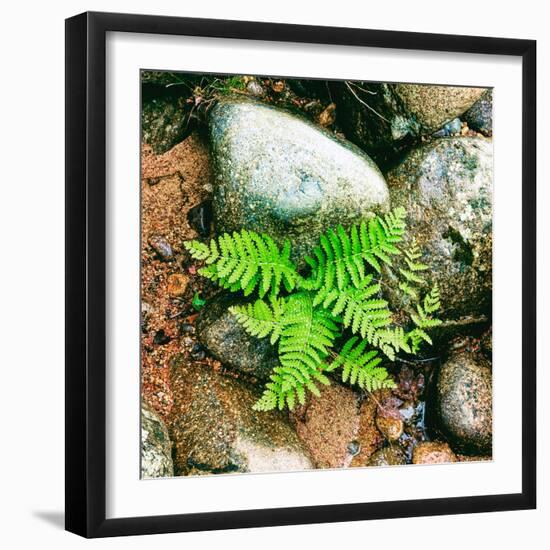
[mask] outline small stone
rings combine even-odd
[[[460,118],[456,118],[444,125],[443,129],[444,133],[444,135],[449,136],[456,135],[454,134],[459,134],[461,132],[462,126]]]
[[[433,441],[431,442],[424,442],[420,443],[414,448],[413,455],[413,464],[439,464],[456,462],[457,458],[447,443]]]
[[[336,103],[331,103],[320,113],[318,118],[318,122],[321,126],[326,127],[331,125],[335,122],[336,118]]]
[[[205,354],[204,349],[200,344],[196,343],[192,348],[190,354],[191,352],[191,357],[197,360],[202,360],[205,358]]]
[[[386,439],[390,441],[395,441],[399,439],[403,433],[404,427],[403,420],[400,418],[396,418],[377,415],[376,422],[377,427]]]
[[[159,329],[155,334],[153,340],[155,344],[160,345],[164,345],[170,342],[171,338],[167,335],[163,329]]]
[[[182,323],[180,326],[180,334],[184,335],[185,334],[192,334],[195,332],[195,328],[192,324],[188,323]]]
[[[253,80],[249,81],[246,88],[248,93],[253,96],[257,97],[261,97],[265,96],[265,90],[261,84],[259,84],[256,80]]]
[[[170,261],[173,257],[173,252],[172,248],[168,242],[164,237],[160,236],[152,236],[149,240],[149,244],[160,258],[165,261]]]
[[[386,466],[405,465],[407,462],[404,453],[396,446],[389,446],[375,452],[370,458],[368,462],[368,466]]]
[[[171,296],[182,296],[185,292],[187,288],[188,282],[188,278],[184,274],[180,273],[176,273],[168,276],[168,284],[167,288],[168,292]]]
[[[349,442],[347,449],[349,454],[352,456],[356,456],[360,451],[361,450],[361,446],[359,442],[356,440],[352,440],[354,441]]]

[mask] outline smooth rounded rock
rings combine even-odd
[[[212,110],[210,116],[211,147],[216,171],[216,183],[214,193],[214,212],[217,232],[229,232],[244,228],[267,233],[279,241],[289,239],[293,247],[293,258],[301,260],[317,244],[319,235],[324,231],[339,224],[349,225],[370,217],[373,212],[387,211],[389,204],[388,190],[383,176],[373,161],[364,153],[350,143],[338,140],[330,133],[304,119],[280,109],[247,100],[231,99],[219,102]]]
[[[171,365],[171,386],[174,396],[174,403],[171,413],[171,434],[174,445],[174,465],[176,476],[203,473],[219,474],[239,472],[253,472],[300,471],[312,468],[311,459],[284,415],[278,411],[258,412],[251,409],[261,395],[261,391],[239,380],[218,374],[210,368],[195,364],[188,364],[181,358],[176,358]]]
[[[164,423],[154,411],[147,404],[143,403],[141,410],[141,470],[142,478],[147,478],[170,477],[174,475],[173,464],[171,453],[172,447],[168,431]]]
[[[230,306],[246,304],[241,298],[231,295],[225,295],[223,293],[216,296],[202,308],[196,323],[196,330],[198,339],[214,358],[218,359],[224,366],[255,376],[260,379],[267,379],[278,364],[278,357],[276,348],[270,344],[269,338],[260,339],[250,335],[237,320],[233,313],[229,311]]]
[[[492,206],[493,162],[491,141],[482,138],[461,137],[438,139],[411,151],[401,164],[387,174],[393,208],[400,205],[406,209],[407,232],[403,246],[410,247],[415,240],[423,255],[419,261],[429,266],[429,270],[422,273],[431,288],[436,282],[440,291],[442,308],[439,315],[450,327],[462,323],[473,322],[490,315],[492,294]],[[391,297],[394,307],[403,305],[404,296],[400,293],[394,293]]]
[[[376,419],[376,425],[384,437],[389,441],[397,441],[401,436],[403,434],[404,426],[403,420],[400,418],[396,418],[388,416],[384,416],[378,415]]]
[[[368,466],[388,466],[405,465],[407,462],[405,454],[396,446],[392,446],[386,447],[375,452],[370,458],[368,462]]]
[[[440,430],[451,443],[456,450],[468,454],[490,454],[492,446],[492,372],[490,363],[483,354],[464,351],[452,356],[442,365],[438,374],[436,388],[434,404]]]
[[[412,460],[413,464],[439,464],[456,462],[457,458],[447,443],[434,441],[430,442],[424,442],[420,443],[414,448]]]

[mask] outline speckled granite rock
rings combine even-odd
[[[370,458],[368,462],[368,466],[389,466],[404,465],[407,463],[405,455],[397,445],[386,447],[375,452]]]
[[[435,412],[439,421],[439,428],[456,450],[468,454],[490,454],[492,446],[492,374],[490,362],[481,354],[466,351],[452,356],[441,366],[437,379],[435,399],[431,405],[435,407]]]
[[[277,350],[270,344],[269,338],[260,339],[250,335],[238,322],[233,314],[229,311],[229,307],[246,302],[236,296],[220,294],[208,302],[207,306],[202,309],[196,323],[196,328],[198,339],[217,360],[221,361],[223,365],[254,376],[260,379],[267,379],[278,362]]]
[[[217,232],[230,231],[245,228],[267,233],[277,239],[289,238],[293,246],[293,259],[299,259],[315,245],[321,232],[332,226],[349,224],[370,216],[372,211],[385,211],[388,207],[388,191],[383,176],[373,161],[364,153],[350,143],[340,141],[319,127],[285,111],[255,102],[229,99],[218,103],[212,110],[210,117],[211,146],[216,170],[216,184],[214,192],[214,210]]]
[[[251,409],[262,392],[238,380],[218,374],[209,368],[199,365],[188,365],[180,358],[171,363],[171,384],[174,395],[174,405],[172,410],[170,431],[174,444],[174,466],[176,475],[186,475],[200,473],[212,473],[298,471],[312,468],[311,460],[285,416],[277,411],[259,413]]]
[[[492,89],[486,91],[480,99],[462,116],[470,128],[488,136],[492,136],[492,116],[493,112]]]
[[[456,87],[448,86],[405,84],[393,85],[395,91],[404,103],[408,111],[420,125],[423,133],[430,133],[438,129],[447,122],[459,116],[474,104],[485,92],[485,88]]]
[[[414,238],[423,252],[422,262],[431,268],[425,272],[430,285],[437,283],[440,290],[442,307],[441,316],[450,328],[460,323],[466,323],[490,314],[492,293],[492,188],[493,178],[492,143],[484,138],[442,138],[412,150],[401,164],[387,174],[393,208],[400,205],[406,208],[408,229],[404,245],[408,247]],[[395,294],[391,297],[394,307],[399,307],[403,296]]]
[[[146,478],[169,477],[173,476],[173,464],[171,454],[171,443],[167,429],[164,423],[157,415],[147,404],[143,403],[141,410],[141,472],[142,478]]]
[[[447,443],[433,441],[431,442],[421,442],[414,448],[412,460],[413,464],[439,464],[456,462],[457,458]]]
[[[308,450],[317,468],[337,468],[349,466],[353,458],[360,450],[357,440],[359,425],[359,402],[358,395],[348,388],[334,384],[322,387],[320,397],[311,396],[304,406],[298,407],[291,415],[291,421],[295,427],[298,435]]]
[[[349,82],[340,84],[338,105],[339,121],[346,133],[347,137],[366,151],[384,169],[390,167],[402,153],[422,135],[430,135],[448,122],[459,116],[470,107],[483,93],[485,89],[442,86],[432,86],[408,84],[392,84],[365,82]]]

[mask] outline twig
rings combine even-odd
[[[358,89],[362,91],[371,95],[377,95],[377,92],[371,91],[373,90],[368,90],[360,86],[355,82],[351,81],[348,81],[350,85],[352,85]]]
[[[390,121],[379,113],[373,108],[360,98],[352,88],[347,80],[345,83],[348,88],[353,95],[360,103],[366,107],[371,111],[389,124],[390,124]]]

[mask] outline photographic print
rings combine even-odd
[[[492,88],[385,82],[314,80],[280,76],[203,74],[141,70],[141,478],[287,472],[307,470],[441,464],[492,460],[492,199],[493,195]]]

